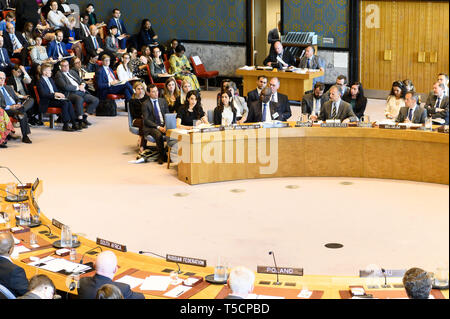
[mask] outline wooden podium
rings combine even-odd
[[[247,70],[237,69],[235,74],[243,77],[243,82],[244,92],[240,95],[246,96],[248,92],[254,90],[256,86],[258,76],[265,75],[269,82],[271,78],[276,77],[280,80],[280,85],[279,92],[288,96],[289,100],[294,100],[301,101],[305,91],[312,90],[313,86],[313,79],[324,75],[324,71],[308,72],[305,74],[294,73],[294,72],[279,71],[275,69],[271,71],[265,70]]]

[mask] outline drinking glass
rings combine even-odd
[[[171,271],[169,275],[171,280],[171,284],[174,285],[176,285],[178,282],[178,272],[176,271]]]
[[[434,275],[434,284],[437,286],[448,286],[449,280],[449,269],[446,267],[438,267],[435,272]]]
[[[431,131],[432,131],[432,119],[431,117],[427,117],[425,121],[425,129]]]
[[[62,226],[61,235],[61,247],[71,247],[72,245],[72,236],[71,231],[69,226],[65,225]]]
[[[35,233],[33,232],[31,232],[30,235],[30,245],[36,245],[37,243],[37,237]]]

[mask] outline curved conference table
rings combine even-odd
[[[210,132],[206,133],[170,132],[171,137],[179,139],[179,158],[189,155],[190,163],[180,162],[178,166],[178,178],[192,184],[238,179],[292,176],[341,176],[400,179],[448,184],[448,134],[421,131],[350,127],[345,128],[295,127],[295,123],[290,123],[290,127],[276,129],[266,128]],[[367,292],[378,298],[396,298],[407,297],[401,285],[401,276],[389,278],[389,283],[393,285],[390,289],[380,287],[384,281],[381,275],[373,278],[360,278],[355,268],[355,276],[326,276],[308,275],[314,271],[309,268],[304,276],[280,275],[281,286],[274,286],[276,279],[274,274],[256,273],[255,293],[294,299],[299,297],[302,287],[307,286],[312,292],[311,298],[349,298],[349,285],[363,285]],[[25,269],[28,279],[39,273],[49,275],[58,290],[76,295],[78,291],[69,289],[73,276],[69,274],[57,273],[30,265],[31,257],[55,256],[52,243],[61,238],[61,226],[41,213],[40,221],[51,229],[54,238],[49,238],[46,226],[41,225],[13,235],[21,241],[19,245],[29,249],[13,258],[13,262]],[[170,271],[177,269],[176,265],[163,259],[108,248],[104,246],[102,250],[111,250],[117,255],[119,268],[115,280],[127,275],[142,279],[152,275],[168,276]],[[224,285],[214,285],[204,281],[176,297],[168,297],[163,295],[176,286],[170,285],[166,291],[141,291],[139,285],[132,290],[144,293],[146,298],[176,298],[180,299],[197,298],[213,299],[226,297],[227,289]],[[182,272],[180,278],[195,277],[204,278],[214,272],[213,264],[205,267],[180,264]],[[6,231],[15,226],[15,218],[19,213],[12,203],[0,201],[0,211],[8,213],[12,222],[0,225],[0,231]],[[38,210],[37,199],[43,189],[42,180],[35,189],[27,188],[28,200],[32,215],[36,215]],[[80,262],[82,255],[97,246],[97,242],[87,238],[79,237],[80,245],[76,250],[76,263]],[[448,298],[448,290],[441,291],[433,290],[432,294],[437,298]],[[31,247],[29,241],[32,232],[38,236],[38,246]],[[83,262],[95,262],[95,255],[85,254]],[[93,271],[79,276],[93,276]],[[6,185],[0,183],[0,189],[5,189]],[[219,153],[224,162],[220,164]]]
[[[296,122],[289,122],[289,127],[281,128],[234,129],[211,132],[191,132],[180,130],[172,130],[169,134],[171,138],[178,139],[178,178],[189,184],[197,184],[233,180],[276,177],[352,177],[394,179],[445,184],[449,184],[449,135],[435,131],[426,131],[414,129],[396,129],[353,127],[295,127]]]

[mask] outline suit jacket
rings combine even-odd
[[[262,102],[260,101],[254,101],[249,104],[249,112],[246,121],[246,123],[254,123],[261,122],[262,120]],[[269,103],[270,113],[271,115],[277,112],[277,103],[270,101]],[[265,119],[268,120],[270,119]]]
[[[4,61],[3,63],[11,67],[11,68],[14,67],[14,62],[13,64],[10,60],[9,54],[7,50],[8,49],[1,47],[3,48],[0,48],[1,52],[2,51],[4,59]],[[1,56],[0,55],[0,60],[2,60]],[[2,62],[3,61],[0,61],[0,65]]]
[[[107,94],[107,89],[109,88],[109,84],[108,75],[103,66],[100,66],[97,70],[95,77],[97,85],[98,97],[101,99],[105,99]],[[113,71],[110,67],[109,69],[110,69],[112,73]]]
[[[342,121],[348,118],[352,121],[358,121],[358,119],[352,109],[351,105],[341,99],[336,117],[336,119],[340,119]],[[333,119],[331,118],[332,110],[332,106],[333,100],[328,100],[330,101],[325,102],[321,109],[318,119],[324,121],[328,119]]]
[[[10,36],[8,32],[3,33],[4,43],[3,47],[8,51],[9,56],[11,56],[14,54],[13,49],[13,44],[11,40]],[[15,34],[17,38],[24,48],[25,51],[28,46],[29,46],[28,42],[25,39],[19,32],[15,32]]]
[[[412,123],[420,124],[424,124],[427,116],[427,112],[425,108],[418,105],[417,105],[416,109],[413,114],[412,121]],[[396,119],[396,122],[402,123],[403,122],[407,119],[409,110],[409,107],[405,106],[406,107],[401,107],[398,115]]]
[[[61,92],[67,97],[69,94],[77,91],[77,87],[74,86],[69,80],[66,75],[62,74],[64,73],[60,71],[58,71],[55,76],[55,81],[56,85]],[[76,81],[79,85],[83,82],[78,73],[74,70],[69,70],[69,74],[73,77],[75,78],[75,83]]]
[[[356,100],[355,106],[353,109],[353,111],[358,118],[361,118],[364,114],[366,107],[367,103],[367,99],[365,96],[364,98]],[[346,94],[342,97],[342,99],[350,104],[351,100],[352,100],[350,91],[348,90]]]
[[[312,114],[313,109],[314,105],[314,93],[309,93],[305,95],[304,94],[302,101],[302,113]],[[326,95],[324,94],[321,95],[320,102],[321,108],[323,107],[324,103],[328,101],[328,99]]]
[[[438,112],[436,112],[435,107],[437,97],[433,92],[429,94],[425,103],[425,108],[427,112],[427,114],[431,114],[433,119],[434,118],[440,118],[444,119],[448,116],[449,110],[449,97],[450,96],[444,95],[440,102],[439,108],[444,109],[444,111]]]
[[[8,93],[13,100],[17,103],[19,100],[19,99],[12,88],[8,85],[5,85],[5,88]],[[6,102],[3,94],[0,90],[0,107],[1,107],[5,109],[6,105]]]
[[[278,100],[276,110],[279,116],[276,118],[274,118],[274,120],[285,121],[287,121],[291,116],[292,115],[290,106],[289,101],[287,96],[278,92],[277,93]]]
[[[78,295],[80,299],[96,299],[97,290],[101,288],[104,284],[111,284],[119,288],[125,300],[126,299],[144,299],[144,296],[142,294],[131,291],[130,286],[127,284],[117,282],[113,282],[110,278],[96,274],[92,277],[85,277],[81,278],[79,282]]]
[[[322,59],[317,56],[318,55],[313,55],[311,58],[310,65],[310,69],[320,69],[321,67],[325,69],[325,65]],[[308,60],[306,56],[304,56],[300,59],[298,68],[307,68],[307,60]]]
[[[115,37],[115,42],[114,44],[112,36],[107,36],[105,42],[105,49],[109,50],[108,51],[116,53],[120,48],[119,44],[119,40],[116,38]]]
[[[68,43],[69,42],[70,32],[69,28],[68,28],[65,26],[60,29],[63,31],[63,41],[64,43]],[[75,37],[74,38],[75,40],[79,40],[81,39],[81,35],[80,30],[79,28],[75,28],[73,29]]]
[[[50,59],[50,57],[52,58],[56,60],[57,60],[59,55],[58,52],[58,47],[56,41],[57,40],[54,40],[50,42],[47,47],[47,54]],[[61,45],[63,53],[62,55],[64,56],[68,56],[71,55],[67,52],[66,48],[66,44],[63,42],[61,42]]]
[[[0,257],[0,283],[13,293],[16,297],[24,295],[28,289],[28,280],[25,273],[24,269],[16,265],[10,261],[5,258]]]
[[[128,33],[126,29],[125,25],[122,19],[119,19],[119,23],[122,30],[122,32],[119,31],[119,26],[117,24],[115,19],[113,18],[111,18],[108,23],[107,26],[108,31],[111,27],[112,26],[116,26],[118,27],[118,31],[117,35],[126,34]]]
[[[257,89],[255,89],[253,90],[248,92],[247,99],[247,103],[250,104],[250,103],[255,101],[259,101],[259,94]]]
[[[84,39],[85,47],[87,55],[97,55],[94,42],[91,36],[88,37]],[[98,34],[96,37],[99,49],[100,48],[105,49],[103,42]]]
[[[295,58],[293,56],[290,52],[285,49],[284,48],[282,56],[282,60],[290,66],[292,66],[296,64]],[[275,51],[271,53],[270,53],[268,57],[263,61],[263,64],[266,65],[270,62],[275,63],[279,63],[277,59],[277,55]]]
[[[8,86],[12,86],[15,92],[18,92],[17,85],[17,84],[13,76],[11,76],[7,79],[6,83]],[[25,91],[26,95],[29,95],[30,93],[27,86],[24,82],[23,80],[24,76],[22,74],[21,79],[21,81]]]
[[[82,38],[83,42],[84,42],[86,38],[90,36],[89,25],[86,25],[86,30],[81,26],[81,22],[80,21],[79,34],[81,40]]]
[[[46,113],[47,109],[48,109],[49,101],[54,99],[54,93],[51,93],[51,92],[48,86],[43,77],[42,77],[38,80],[37,85],[37,87],[39,95],[39,106],[41,113]],[[54,92],[59,92],[52,78],[48,78],[52,86]]]
[[[158,125],[156,122],[156,116],[154,113],[154,108],[151,99],[148,99],[143,103],[142,108],[142,112],[143,118],[144,128],[154,128],[156,129]],[[158,98],[158,102],[160,110],[162,114],[163,120],[164,122],[164,114],[166,114],[170,113],[169,110],[166,100],[162,98]],[[164,127],[164,124],[160,125]]]

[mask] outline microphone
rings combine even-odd
[[[276,271],[277,279],[277,281],[273,284],[276,285],[281,285],[281,282],[279,282],[279,277],[278,268],[276,262],[275,255],[273,251],[269,251],[269,255],[272,255]]]
[[[390,288],[390,285],[387,285],[387,281],[386,270],[383,268],[381,268],[381,270],[383,274],[385,282],[383,286],[382,284],[382,288]]]
[[[45,235],[50,236],[52,235],[52,233],[51,228],[48,226],[42,223],[41,222],[41,226],[44,226],[48,228],[48,233]],[[44,233],[42,232],[41,232],[39,233]]]
[[[23,184],[19,179],[8,167],[4,166],[0,166],[0,168],[4,168],[8,170],[15,178],[20,184]]]
[[[96,250],[94,249],[100,248],[101,253],[103,251],[102,248],[103,247],[97,246],[85,252],[82,256],[79,263],[82,264],[83,264],[83,259],[86,254],[90,252]]]
[[[163,256],[149,251],[140,251],[137,253],[142,254],[149,254],[165,259],[167,261],[166,257]],[[174,261],[170,261],[173,262],[175,262],[178,268],[178,274],[181,274],[182,273],[180,269],[180,267],[178,263]]]
[[[5,190],[6,189],[0,189],[2,191],[8,194],[10,194],[10,196],[2,197],[5,198],[5,201],[10,202],[21,202],[26,201],[28,200],[28,196],[24,195],[18,195]]]

